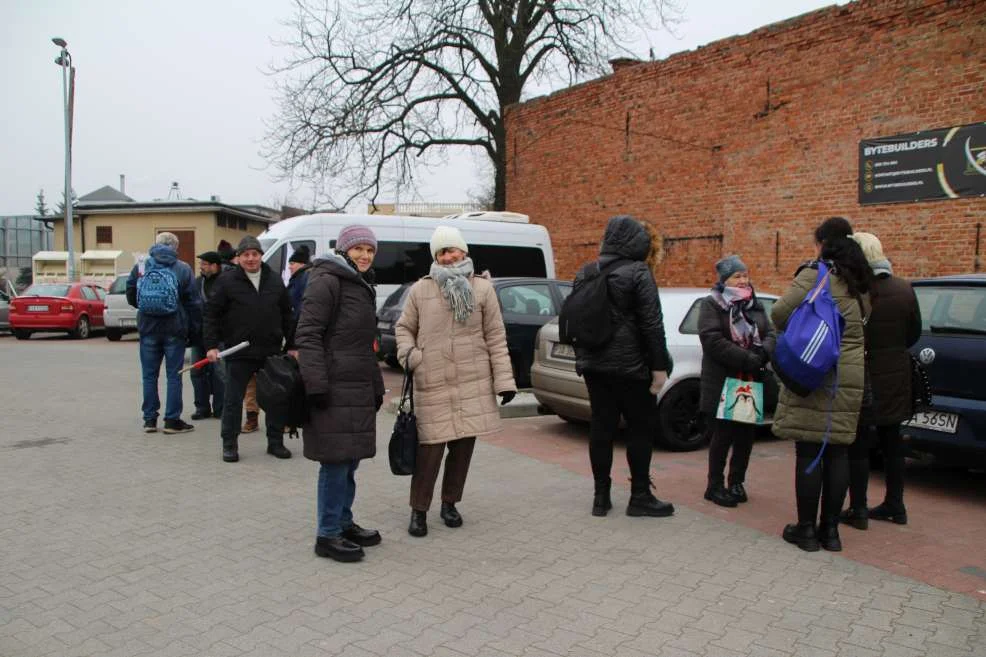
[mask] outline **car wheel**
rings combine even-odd
[[[80,316],[80,317],[72,334],[76,339],[88,339],[91,334],[89,319],[85,316]]]
[[[29,339],[31,335],[31,331],[24,329],[13,329],[13,333],[16,339],[21,340],[25,340]]]
[[[708,439],[704,420],[699,412],[700,396],[700,384],[698,380],[691,379],[678,383],[662,397],[659,412],[660,431],[656,437],[655,442],[672,451],[694,451],[704,446]]]
[[[115,328],[106,328],[105,331],[106,338],[110,341],[120,341],[123,334],[121,329]]]

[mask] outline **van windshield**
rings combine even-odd
[[[259,238],[259,241],[264,251],[264,252],[268,251],[273,244],[277,241],[276,238]]]

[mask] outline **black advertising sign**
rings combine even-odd
[[[859,146],[859,204],[874,204],[934,200],[986,195],[986,123],[924,131],[910,134],[863,140]]]

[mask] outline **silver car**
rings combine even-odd
[[[4,331],[8,332],[11,330],[9,320],[9,301],[6,295],[2,292],[0,292],[0,331]]]
[[[105,335],[109,341],[119,341],[124,334],[137,331],[137,309],[129,305],[126,298],[126,283],[129,275],[121,275],[115,279],[106,296],[104,313]]]
[[[698,333],[699,304],[709,295],[709,289],[689,288],[664,288],[660,293],[667,343],[674,364],[672,374],[658,396],[655,443],[673,451],[690,451],[702,447],[707,439],[704,422],[699,412],[702,349]],[[569,422],[584,423],[591,419],[591,410],[587,390],[582,376],[576,375],[574,348],[559,342],[558,324],[557,317],[540,329],[536,343],[536,351],[531,373],[533,392],[538,402]],[[764,390],[766,414],[771,414],[776,406],[778,387],[772,377],[768,377]],[[775,296],[757,293],[769,316]]]

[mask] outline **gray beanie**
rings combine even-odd
[[[242,239],[237,247],[236,254],[239,255],[248,250],[255,250],[262,254],[264,252],[260,242],[256,237],[247,235]]]
[[[724,282],[735,273],[748,271],[747,267],[741,260],[738,255],[729,255],[716,262],[715,268],[719,277],[719,282],[722,283]]]

